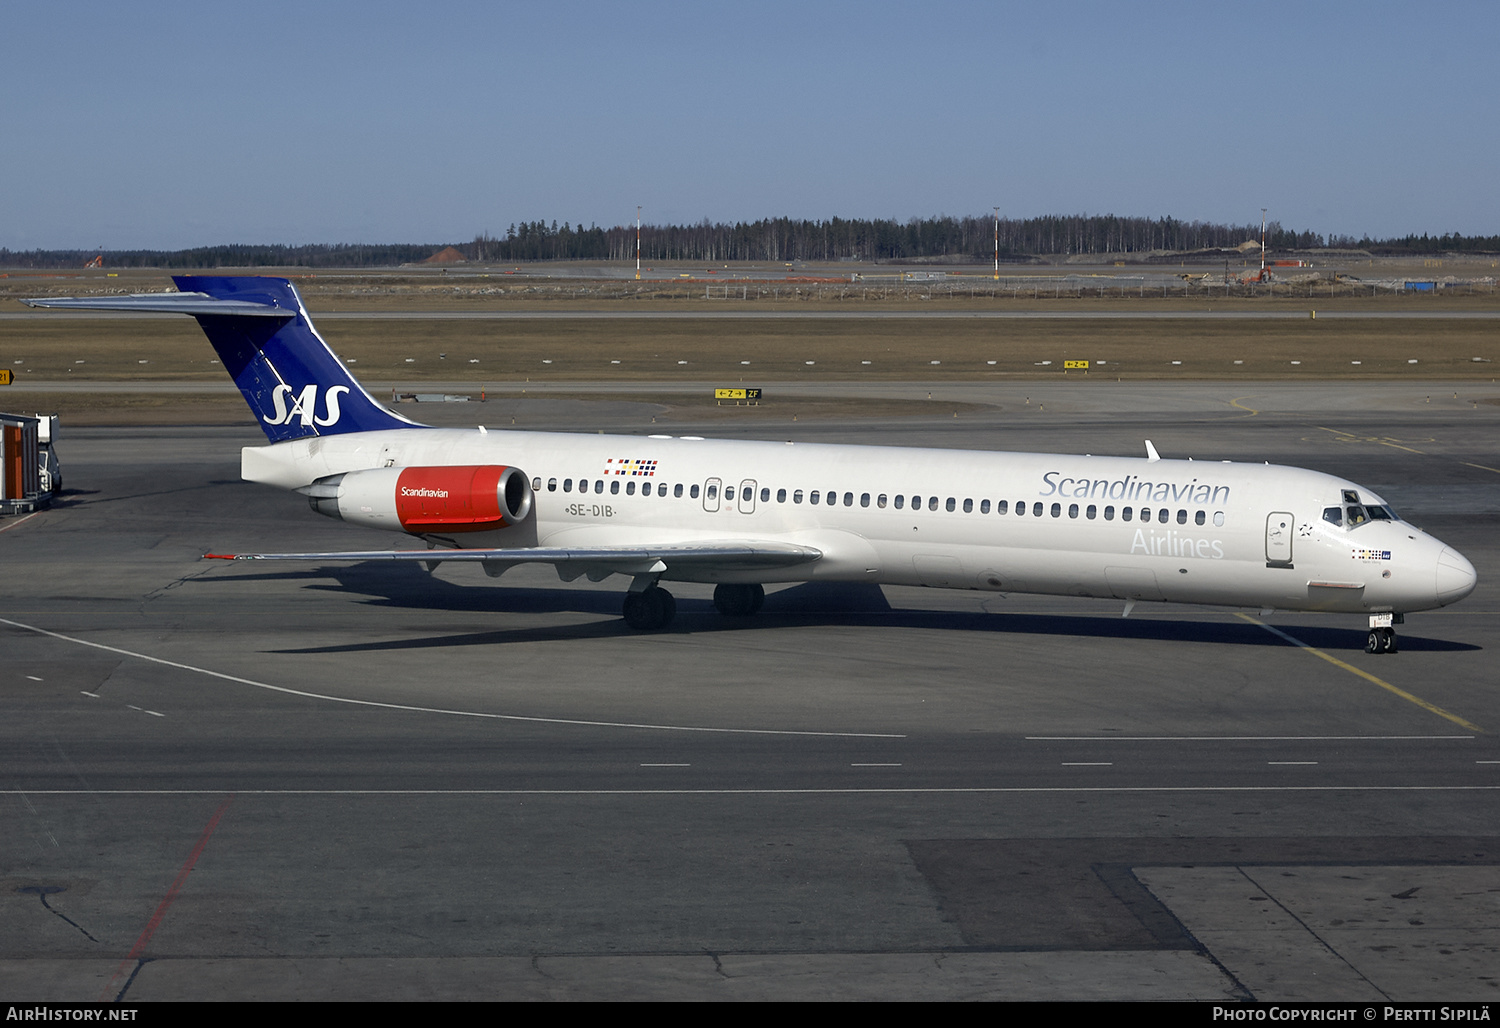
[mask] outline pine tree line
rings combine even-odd
[[[941,216],[922,219],[763,219],[752,222],[643,226],[639,235],[642,260],[797,262],[935,260],[989,261],[996,251],[996,224],[992,218]],[[1260,224],[1236,225],[1103,215],[1071,215],[999,220],[998,253],[1006,261],[1067,255],[1177,253],[1231,248],[1260,236]],[[177,270],[259,267],[389,267],[420,263],[449,244],[395,244],[224,245],[173,251],[139,249],[104,252],[109,267],[151,267]],[[503,239],[482,234],[465,244],[452,244],[467,260],[498,263],[543,260],[633,261],[637,250],[635,226],[606,228],[540,221],[512,224]],[[1267,244],[1273,250],[1358,249],[1380,254],[1500,252],[1500,236],[1414,235],[1388,239],[1324,236],[1311,231],[1292,231],[1273,221],[1267,228]],[[78,249],[17,251],[0,248],[0,267],[79,268],[98,253]]]

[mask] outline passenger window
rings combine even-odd
[[[870,504],[870,494],[866,493],[862,493],[860,499],[860,506],[867,508]]]
[[[945,509],[949,512],[953,512],[956,508],[956,500],[952,497],[946,498]]]
[[[538,477],[533,480],[532,485],[533,492],[540,492],[542,488],[542,479]]]
[[[563,490],[566,494],[572,492],[573,480],[569,478],[564,480],[563,485]]]
[[[853,496],[852,492],[846,492],[844,495],[844,506],[853,506]]]
[[[666,483],[659,483],[657,491],[657,497],[665,497],[667,494],[668,487]]]
[[[1050,512],[1052,517],[1056,518],[1061,516],[1061,504],[1056,502],[1051,505],[1051,510]]]
[[[1039,517],[1043,515],[1044,504],[1038,501],[1034,503],[1032,512],[1033,516]]]
[[[1097,512],[1097,506],[1090,504],[1086,510],[1086,518],[1092,520],[1096,518]]]
[[[620,492],[620,482],[617,478],[610,481],[610,493],[616,495]]]
[[[597,494],[602,493],[604,488],[604,480],[594,480],[594,492]]]
[[[547,485],[548,492],[556,492],[558,484],[556,478],[549,478]]]
[[[777,503],[785,503],[787,499],[787,491],[784,487],[777,490]]]
[[[820,501],[821,492],[818,490],[812,490],[809,495],[809,503],[812,505],[817,505]]]
[[[718,488],[716,485],[708,485],[705,499],[711,501],[717,498]]]
[[[1205,524],[1206,519],[1205,512],[1199,509],[1195,514],[1195,524],[1201,526]]]
[[[999,515],[1004,515],[1008,513],[1008,501],[1004,500],[1001,500],[996,502],[995,512]]]
[[[792,501],[795,504],[802,504],[804,495],[803,491],[799,489],[794,491]]]
[[[683,484],[676,484],[673,488],[673,498],[681,498],[683,495]],[[694,495],[696,495],[695,491]]]
[[[634,495],[636,484],[633,480],[626,483],[626,495]]]
[[[1114,521],[1115,509],[1112,505],[1107,505],[1104,509],[1103,516],[1104,514],[1104,520],[1109,521]]]
[[[725,488],[724,495],[726,501],[733,501],[736,497],[736,492],[735,487],[731,485]],[[710,499],[712,496],[712,487],[710,487]]]
[[[1158,513],[1158,522],[1164,524],[1168,523],[1170,513],[1168,509],[1162,508]]]
[[[1068,516],[1072,519],[1076,519],[1079,515],[1079,511],[1080,509],[1078,504],[1070,504],[1068,511]]]
[[[887,505],[887,494],[879,494],[876,503],[878,509],[884,509]]]
[[[1222,527],[1225,522],[1225,516],[1223,512],[1215,512],[1213,516],[1213,522],[1216,527]]]
[[[963,511],[970,514],[973,510],[973,500],[970,498],[966,498],[963,502]]]
[[[1015,507],[1015,512],[1017,516],[1026,516],[1026,504],[1023,502],[1018,502]]]
[[[828,505],[836,505],[838,500],[837,491],[831,490],[825,493],[825,503]]]
[[[1176,518],[1178,524],[1187,524],[1187,511],[1184,509],[1179,509]]]
[[[922,505],[922,499],[920,495],[915,495],[911,497],[911,509],[915,511],[921,509]]]
[[[1130,522],[1133,517],[1133,508],[1125,507],[1121,509],[1121,517],[1123,522]]]
[[[761,491],[761,502],[768,502],[770,497],[770,491],[768,487],[763,487]]]
[[[691,484],[689,491],[689,497],[696,500],[699,496],[700,488],[698,484]]]
[[[898,510],[903,509],[904,505],[904,495],[898,493],[894,498],[894,507]]]
[[[928,509],[931,511],[937,511],[939,504],[939,497],[933,496],[928,498]]]
[[[990,511],[990,500],[986,499],[981,501],[980,510],[980,514],[988,514]]]
[[[1151,519],[1151,510],[1148,508],[1142,508],[1139,513],[1140,520],[1148,523]]]

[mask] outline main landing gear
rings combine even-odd
[[[673,620],[676,610],[675,600],[670,592],[656,585],[652,585],[640,591],[633,591],[626,594],[623,605],[623,616],[630,628],[641,631],[659,630],[666,627]]]
[[[727,583],[716,586],[713,601],[715,606],[721,614],[731,617],[739,617],[752,615],[759,611],[764,601],[765,595],[763,586],[757,583]]]
[[[667,627],[675,617],[676,603],[671,593],[657,585],[652,584],[640,589],[628,592],[625,597],[622,611],[624,619],[631,628],[640,631],[655,631]],[[714,604],[721,614],[730,617],[742,617],[752,615],[759,611],[766,595],[763,586],[757,583],[718,584],[714,594]]]
[[[1404,619],[1400,613],[1372,614],[1369,619],[1369,631],[1365,652],[1373,654],[1394,654],[1398,652],[1398,641],[1393,625],[1402,623]]]

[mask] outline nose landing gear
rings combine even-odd
[[[1397,636],[1393,625],[1403,623],[1403,616],[1398,613],[1370,614],[1369,621],[1369,631],[1365,652],[1373,654],[1393,654],[1398,652]]]
[[[1372,628],[1369,632],[1365,652],[1374,654],[1389,653],[1393,654],[1398,652],[1398,644],[1395,631],[1391,628]]]

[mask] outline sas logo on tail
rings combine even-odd
[[[337,385],[328,388],[324,395],[326,417],[316,417],[316,409],[318,385],[309,384],[296,394],[290,409],[286,406],[287,398],[293,396],[293,388],[283,384],[277,386],[273,392],[272,399],[275,409],[273,417],[263,416],[263,421],[270,425],[287,425],[295,418],[300,418],[300,424],[307,427],[316,426],[327,427],[337,423],[340,417],[339,394],[351,392],[348,386]]]

